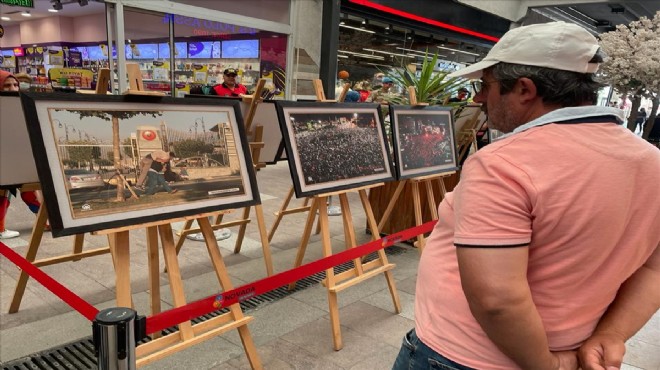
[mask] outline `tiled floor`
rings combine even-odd
[[[413,305],[418,251],[402,244],[406,249],[404,253],[388,256],[397,266],[393,271],[402,305],[402,313],[394,315],[392,302],[384,277],[378,276],[339,293],[341,326],[344,348],[340,351],[333,351],[326,292],[320,283],[249,312],[255,319],[249,326],[262,362],[267,369],[389,369],[396,355],[402,335],[413,326]],[[6,314],[19,271],[4,258],[0,258],[0,361],[5,362],[91,335],[90,323],[34,281],[29,282],[19,313]],[[44,267],[46,272],[98,308],[112,307],[115,293],[114,274],[110,255],[102,255],[77,262]],[[232,331],[146,366],[150,369],[249,369],[237,331]],[[186,298],[190,301],[217,293],[218,284],[203,243],[186,240],[179,258],[186,291]],[[234,286],[266,277],[257,228],[251,223],[240,254],[232,254],[235,237],[220,242],[221,251]],[[624,369],[660,370],[660,312],[628,343]],[[268,229],[274,220],[273,212],[279,208],[291,184],[287,164],[281,163],[262,170],[257,174]],[[286,216],[271,243],[275,271],[280,272],[291,268],[305,220],[304,215]],[[143,231],[131,232],[131,275],[134,305],[140,314],[148,312],[149,300],[145,235]],[[8,227],[22,231],[22,237],[4,241],[20,253],[25,253],[34,216],[28,212],[21,202],[12,202],[9,213]],[[54,256],[71,250],[72,237],[53,239],[48,234],[42,245],[39,258]],[[334,251],[343,250],[343,231],[340,217],[330,217]],[[313,236],[307,250],[306,263],[322,256],[319,236]],[[166,275],[161,274],[163,310],[173,306]],[[365,225],[357,196],[350,195],[355,225]],[[105,246],[106,239],[100,236],[86,236],[86,248]],[[370,239],[360,227],[356,227],[359,244]],[[179,223],[174,225],[175,230],[183,225]]]

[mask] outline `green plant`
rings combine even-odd
[[[465,84],[464,78],[449,78],[450,71],[434,71],[438,58],[438,54],[433,54],[430,58],[427,50],[421,69],[419,76],[405,68],[395,70],[388,75],[407,90],[412,85],[416,90],[417,103],[442,104],[459,88]],[[390,102],[394,104],[410,104],[409,96],[395,97]]]

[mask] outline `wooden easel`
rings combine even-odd
[[[258,82],[255,88],[255,92],[250,96],[243,97],[243,101],[250,104],[244,121],[247,135],[252,137],[252,141],[249,142],[250,147],[250,151],[255,169],[257,171],[265,166],[265,163],[259,161],[261,149],[266,145],[263,141],[263,125],[255,125],[254,132],[252,130],[252,125],[258,105],[263,102],[262,95],[266,81],[266,79],[261,78]]]
[[[338,196],[340,201],[345,237],[346,250],[357,246],[352,217],[347,196],[347,192],[358,192],[366,215],[368,224],[372,234],[372,239],[376,240],[379,236],[379,230],[366,191],[366,190],[383,184],[375,184],[350,190],[324,194],[313,196],[301,241],[293,268],[299,267],[302,263],[318,209],[320,230],[324,257],[332,256],[332,249],[327,210],[328,196]],[[389,263],[385,251],[381,249],[377,252],[378,258],[363,264],[361,257],[353,260],[354,268],[335,275],[333,268],[326,270],[326,277],[323,283],[327,290],[334,349],[339,351],[343,346],[339,317],[339,308],[337,302],[337,294],[345,289],[358,284],[370,278],[384,273],[393,302],[395,313],[401,313],[401,308],[399,298],[394,279],[391,271],[396,265]],[[295,282],[288,287],[292,290],[295,286]]]
[[[288,209],[289,204],[294,194],[294,189],[292,185],[280,209],[273,214],[277,217],[276,218],[268,234],[268,240],[271,241],[283,217],[287,215],[311,211],[310,210],[311,205],[310,202],[310,198],[305,198],[302,206]],[[342,88],[339,98],[336,100],[330,100],[326,99],[321,79],[312,80],[318,102],[343,102],[350,87],[350,83],[345,83]],[[317,227],[316,234],[320,233],[320,225]]]
[[[421,200],[419,186],[423,185],[426,191],[427,203],[433,220],[438,220],[437,208],[433,188],[433,182],[437,181],[439,185],[441,197],[445,198],[446,190],[443,179],[445,177],[453,175],[455,171],[445,173],[422,176],[399,181],[396,189],[378,225],[379,231],[383,227],[388,220],[400,195],[407,184],[411,184],[415,219],[415,227],[423,224]],[[409,86],[408,88],[410,105],[415,106],[428,106],[428,103],[418,103],[414,86]],[[425,245],[425,238],[423,234],[417,235],[417,241],[416,245],[421,253]]]
[[[213,235],[213,229],[207,217],[217,213],[207,213],[193,216],[95,232],[100,235],[107,234],[113,252],[116,275],[116,294],[118,306],[132,307],[132,299],[130,283],[130,274],[129,231],[146,227],[148,256],[149,283],[151,294],[151,306],[152,314],[160,312],[160,299],[158,241],[160,237],[171,292],[175,307],[185,306],[186,302],[174,241],[171,223],[183,220],[196,220],[205,238],[207,249],[222,291],[227,291],[233,289],[217,243]],[[136,348],[137,366],[145,365],[233,329],[238,329],[247,357],[253,369],[262,369],[261,363],[247,325],[253,318],[244,315],[238,303],[229,306],[229,312],[197,324],[193,324],[189,321],[179,324],[176,332],[162,336],[154,335],[154,339]]]
[[[415,220],[415,226],[423,225],[422,209],[419,185],[425,186],[427,202],[431,214],[432,220],[438,220],[437,205],[435,199],[433,188],[433,183],[437,182],[439,185],[441,197],[444,198],[446,191],[444,182],[444,178],[455,174],[455,171],[445,173],[423,176],[399,181],[396,189],[378,225],[379,231],[389,219],[396,203],[400,196],[406,184],[410,184],[412,188],[412,192]],[[425,245],[425,239],[424,234],[418,234],[416,245],[421,253]]]
[[[251,222],[250,215],[252,207],[248,206],[243,208],[243,212],[240,219],[226,222],[223,222],[223,216],[228,212],[217,212],[212,215],[216,218],[211,226],[213,231],[223,228],[238,226],[239,228],[237,239],[234,246],[234,254],[240,253],[246,230],[247,224]],[[273,269],[272,258],[269,245],[269,241],[266,230],[262,204],[254,205],[257,220],[257,224],[259,231],[267,274],[269,276],[273,275],[274,271]],[[193,218],[185,221],[183,228],[176,234],[179,236],[175,248],[177,256],[186,239],[186,235],[202,232],[201,228],[192,228]],[[215,235],[211,234],[214,241],[215,241]],[[205,239],[208,236],[204,234]]]
[[[97,248],[83,252],[84,234],[76,234],[74,238],[73,251],[69,254],[36,260],[36,257],[43,237],[44,229],[47,223],[48,218],[46,204],[42,203],[37,214],[36,220],[34,224],[28,248],[24,258],[38,267],[52,265],[70,261],[78,261],[84,258],[110,253],[110,247]],[[21,270],[8,312],[9,314],[18,312],[25,290],[29,278],[28,274]],[[40,190],[39,184],[26,184],[20,189],[27,191]]]
[[[456,133],[459,137],[458,142],[458,146],[460,149],[457,160],[459,164],[466,158],[472,148],[475,152],[478,148],[477,141],[477,131],[480,129],[477,126],[481,112],[477,110],[469,119],[466,123],[464,128],[461,133]]]
[[[157,91],[148,91],[144,90],[144,86],[141,73],[140,72],[139,65],[135,63],[127,63],[126,66],[129,84],[129,88],[124,94],[136,95],[157,96],[166,96],[165,92]]]
[[[214,222],[211,226],[213,230],[235,226],[239,226],[238,236],[234,248],[234,253],[240,253],[243,240],[245,235],[247,224],[251,222],[250,215],[251,207],[249,206],[244,208],[240,219],[227,222],[222,222],[225,211],[214,214],[215,218]],[[254,205],[257,221],[267,273],[269,277],[274,274],[269,244],[270,239],[267,237],[262,205]],[[250,133],[257,105],[263,101],[261,95],[265,85],[266,79],[259,79],[253,96],[244,98],[246,101],[250,100],[250,106],[245,119],[246,132]],[[249,143],[254,167],[257,171],[260,165],[258,161],[259,153],[264,144],[262,140],[263,136],[263,126],[256,124],[254,132],[254,139],[259,141]],[[200,232],[201,228],[192,228],[193,218],[186,221],[183,227],[177,234],[179,237],[176,244],[176,253],[178,254],[188,235]],[[266,164],[261,164],[263,168]],[[215,242],[215,236],[213,238]]]

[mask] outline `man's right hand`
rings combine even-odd
[[[578,357],[582,370],[615,370],[620,369],[625,352],[625,342],[621,337],[611,333],[595,333],[578,349]]]

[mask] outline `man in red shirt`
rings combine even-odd
[[[219,96],[240,97],[239,96],[247,94],[247,88],[243,85],[236,82],[237,70],[232,68],[228,68],[223,71],[224,78],[223,83],[218,85],[214,86],[214,92]]]

